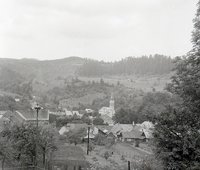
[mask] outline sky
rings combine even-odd
[[[134,56],[138,57],[143,55],[158,54],[162,54],[173,57],[186,54],[192,48],[191,39],[191,33],[193,29],[193,25],[192,21],[195,16],[197,0],[0,0],[0,58],[36,58],[41,60],[63,58],[71,56],[77,56],[81,57],[107,61],[116,61],[129,56]]]

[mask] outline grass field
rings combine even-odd
[[[163,75],[142,75],[120,76],[108,76],[102,77],[104,81],[105,82],[111,84],[117,85],[119,83],[123,85],[128,88],[141,90],[146,91],[152,91],[153,88],[158,91],[163,91],[166,85],[166,84],[170,82],[170,77],[173,75],[171,74],[167,74]],[[100,81],[100,77],[79,77],[80,80],[88,82],[89,81],[94,81],[98,82]]]
[[[128,166],[128,161],[132,162],[131,163],[131,169],[136,168],[142,165],[144,161],[151,160],[155,159],[154,158],[153,152],[149,151],[152,149],[148,149],[148,151],[143,149],[143,146],[148,147],[150,147],[146,144],[142,144],[139,148],[134,147],[134,145],[127,144],[123,143],[117,143],[112,146],[113,147],[99,146],[95,145],[95,149],[88,154],[90,155],[86,155],[86,160],[90,163],[91,167],[92,170],[97,170],[95,169],[102,170],[126,170]],[[107,152],[109,153],[109,157],[107,160],[105,157],[105,153]],[[86,145],[81,145],[84,151],[85,149],[86,151]],[[155,162],[151,161],[152,166],[154,166]],[[155,166],[158,166],[160,165],[156,164]],[[161,170],[160,167],[159,168],[158,170]]]

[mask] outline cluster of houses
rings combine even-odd
[[[100,116],[103,120],[105,125],[90,125],[89,139],[94,139],[96,135],[100,134],[99,133],[108,137],[112,137],[117,141],[128,142],[143,141],[147,141],[152,139],[152,134],[154,126],[151,122],[146,121],[141,124],[122,124],[116,123],[115,125],[111,117],[113,117],[115,113],[114,102],[114,98],[111,96],[109,107],[103,107],[99,110],[99,114]],[[14,112],[8,111],[0,111],[0,131],[3,124],[8,122],[17,124],[23,122],[34,123],[38,120],[39,124],[49,124],[49,119],[50,115],[63,116],[69,117],[74,116],[76,115],[78,118],[82,118],[83,114],[81,114],[77,111],[71,111],[66,109],[62,109],[62,111],[53,112],[42,109],[39,111],[38,118],[37,117],[36,111],[34,108],[34,104],[32,108],[31,108],[27,111],[12,111]],[[60,135],[63,135],[68,132],[82,128],[84,128],[87,132],[88,126],[88,125],[84,123],[70,123],[65,126],[64,126],[60,129],[59,130]],[[92,113],[95,112],[91,109],[85,109],[86,113]],[[85,136],[85,138],[88,138],[88,136]]]
[[[70,123],[60,128],[59,133],[60,135],[64,135],[69,132],[72,131],[77,131],[83,129],[85,129],[87,135],[86,135],[82,138],[87,139],[89,138],[90,140],[94,140],[95,137],[99,134],[103,135],[106,137],[111,137],[116,141],[126,142],[129,143],[142,142],[146,142],[152,139],[153,137],[152,132],[153,134],[154,125],[150,122],[148,121],[146,121],[141,124],[120,124],[118,123],[112,126],[106,125],[90,125],[89,137],[88,134],[88,125],[84,123],[83,124],[75,123]]]

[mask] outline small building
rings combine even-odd
[[[131,143],[136,142],[144,142],[145,140],[145,136],[144,132],[140,131],[138,128],[134,128],[134,129],[128,132],[122,132],[122,142],[127,142]]]
[[[119,138],[120,140],[121,138],[121,134],[124,132],[131,132],[129,131],[133,130],[133,124],[120,124],[118,123],[114,125],[110,131],[110,134],[111,132],[114,136]]]
[[[95,126],[98,130],[98,134],[106,135],[109,134],[109,133],[112,128],[112,126],[106,125],[97,125]]]
[[[60,128],[62,129],[59,130],[59,134],[61,135],[65,135],[63,134],[66,133],[70,131],[76,132],[82,129],[85,129],[86,130],[88,126],[86,123],[68,123],[68,124]]]
[[[35,110],[31,109],[26,111],[21,111],[9,112],[4,115],[5,117],[9,118],[11,122],[20,123],[24,123],[22,122],[28,123],[32,123],[36,124],[37,120],[37,114]],[[40,110],[38,114],[38,123],[41,124],[49,124],[49,115],[48,111],[44,110]]]

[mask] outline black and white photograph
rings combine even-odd
[[[200,0],[0,0],[0,170],[200,170]]]

